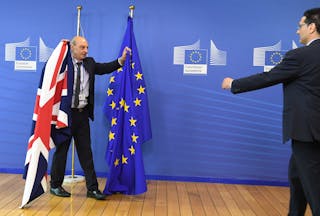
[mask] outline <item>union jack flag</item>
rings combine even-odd
[[[49,151],[64,139],[71,136],[70,130],[71,120],[71,102],[72,94],[68,94],[68,92],[72,92],[73,80],[73,65],[69,46],[69,42],[63,42],[59,43],[48,60],[44,68],[43,68],[35,103],[31,135],[29,140],[25,163],[25,168],[23,177],[26,181],[22,201],[21,208],[35,199],[47,191],[47,171]]]

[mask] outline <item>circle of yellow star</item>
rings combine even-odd
[[[134,101],[135,106],[141,106],[141,99],[140,101],[137,97]]]
[[[113,109],[116,107],[116,103],[113,101],[112,100],[111,104],[108,105],[111,106],[112,110]]]
[[[111,83],[115,82],[115,76],[111,76],[109,80],[109,83]]]
[[[113,95],[113,89],[109,89],[108,87],[107,94],[108,96]]]
[[[111,122],[111,126],[117,125],[117,118],[112,118]]]
[[[132,156],[133,155],[135,154],[135,150],[133,146],[131,145],[129,149],[129,150]]]
[[[122,156],[122,164],[128,164],[127,159],[128,161],[128,157],[125,157],[123,154]]]
[[[144,93],[145,89],[145,88],[140,85],[138,89],[137,89],[139,93],[140,94],[144,94],[145,92]]]
[[[112,133],[110,130],[109,135],[109,141],[113,140],[114,138],[115,140],[115,133]]]
[[[132,140],[132,142],[137,143],[137,138],[138,140],[139,136],[136,136],[134,132],[131,136]]]
[[[136,80],[142,80],[142,78],[143,74],[138,71],[136,75],[135,73]]]
[[[121,108],[124,107],[125,103],[125,101],[122,97],[119,103]]]
[[[119,165],[119,161],[120,161],[117,157],[115,161],[114,160],[114,165],[115,167]]]
[[[136,122],[137,120],[132,117],[128,120],[130,121],[130,126],[136,126]]]

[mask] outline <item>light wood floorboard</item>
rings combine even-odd
[[[0,173],[0,216],[87,216],[85,215],[102,216],[150,216],[226,216],[286,216],[288,208],[289,192],[289,187],[241,185],[210,183],[188,182],[162,181],[148,180],[148,191],[143,194],[132,196],[118,194],[110,196],[104,201],[99,201],[86,197],[86,188],[84,182],[69,184],[65,184],[64,188],[72,193],[71,198],[62,198],[54,196],[47,192],[34,201],[26,208],[20,209],[21,202],[24,186],[24,181],[21,175]],[[100,189],[103,189],[106,179],[98,178]],[[305,216],[311,216],[309,207]]]

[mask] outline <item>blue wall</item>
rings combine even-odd
[[[89,41],[89,55],[95,57],[97,61],[112,61],[118,54],[125,30],[129,4],[137,6],[134,12],[134,29],[148,92],[153,134],[153,139],[143,145],[143,150],[146,173],[149,178],[233,182],[278,183],[287,183],[287,165],[290,154],[290,145],[281,144],[281,129],[282,91],[280,85],[236,96],[220,89],[221,81],[226,76],[239,77],[263,71],[263,66],[254,65],[254,48],[273,46],[281,40],[281,50],[292,49],[292,41],[298,45],[299,40],[295,32],[299,20],[306,9],[319,6],[316,0],[271,0],[267,1],[207,0],[190,1],[176,0],[150,1],[145,0],[137,1],[100,0],[92,1],[70,1],[56,0],[49,3],[38,0],[31,0],[26,3],[16,0],[3,2],[0,15],[0,27],[1,31],[0,44],[0,122],[0,172],[22,173],[24,166],[25,155],[30,134],[32,116],[36,92],[43,63],[37,58],[35,71],[19,71],[14,69],[14,61],[10,60],[6,46],[13,43],[24,42],[36,47],[37,57],[41,55],[39,41],[40,37],[48,48],[54,48],[62,38],[71,38],[76,34],[77,14],[77,6],[82,5],[81,17],[82,33]],[[226,63],[221,65],[211,64],[207,56],[207,75],[187,75],[183,73],[183,65],[176,63],[175,48],[194,44],[198,41],[200,49],[205,49],[209,56],[211,40],[221,50],[226,52]],[[108,76],[97,77],[95,120],[92,124],[92,145],[96,169],[99,176],[105,176],[108,170],[104,157],[107,140],[108,127],[102,112]],[[76,158],[76,172],[81,174],[81,169]],[[69,159],[66,169],[70,171],[71,163]]]

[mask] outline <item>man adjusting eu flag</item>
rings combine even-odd
[[[107,97],[104,106],[104,112],[110,123],[110,129],[108,137],[108,145],[106,153],[106,158],[109,168],[109,172],[105,188],[103,192],[107,194],[119,193],[133,195],[143,193],[147,190],[142,153],[142,144],[152,138],[146,87],[142,72],[137,48],[133,31],[133,22],[132,17],[128,17],[127,27],[121,49],[127,46],[131,49],[131,57],[127,58],[123,67],[112,73],[109,82],[109,86],[107,90]]]

